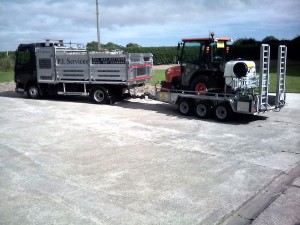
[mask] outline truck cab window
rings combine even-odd
[[[18,52],[17,57],[17,64],[23,66],[27,64],[30,64],[31,61],[30,52],[27,48],[27,50],[21,51]]]

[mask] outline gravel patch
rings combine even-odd
[[[15,87],[16,87],[14,82],[3,82],[5,83],[0,83],[0,92],[8,92],[15,91]]]

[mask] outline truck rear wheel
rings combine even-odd
[[[27,93],[29,97],[29,98],[36,99],[40,97],[40,91],[37,85],[35,84],[31,84],[28,86]]]
[[[178,106],[178,108],[181,114],[186,116],[191,114],[193,108],[193,104],[190,100],[186,99],[182,98],[184,99],[180,99]]]
[[[91,93],[91,97],[94,103],[101,104],[106,104],[108,102],[109,98],[108,92],[107,89],[106,89],[102,87],[97,87],[93,89]]]
[[[211,114],[212,111],[211,106],[208,102],[204,101],[201,101],[196,105],[195,110],[196,115],[200,118],[208,118]]]
[[[229,120],[232,115],[232,113],[233,113],[231,108],[229,104],[227,103],[220,103],[219,105],[218,103],[214,109],[215,118],[220,121],[225,121]]]

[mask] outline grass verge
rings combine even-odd
[[[3,82],[9,82],[14,80],[14,73],[13,71],[5,72],[1,72],[0,70],[0,83]]]

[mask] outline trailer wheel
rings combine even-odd
[[[232,113],[233,113],[231,108],[229,104],[227,103],[219,103],[219,105],[218,103],[214,109],[215,118],[220,121],[225,121],[229,120],[232,115]]]
[[[34,99],[36,99],[40,97],[40,91],[37,85],[35,84],[31,84],[28,86],[27,93],[29,97],[29,98]]]
[[[101,104],[105,104],[107,103],[109,99],[108,99],[109,97],[108,92],[105,88],[101,87],[97,87],[92,90],[91,97],[94,103]]]
[[[187,99],[183,99],[185,98],[181,99],[180,100],[178,106],[178,108],[181,114],[187,116],[191,114],[193,107],[193,103]]]
[[[208,102],[204,101],[201,101],[196,105],[195,110],[196,115],[200,118],[208,118],[211,114],[212,111],[211,106]]]

